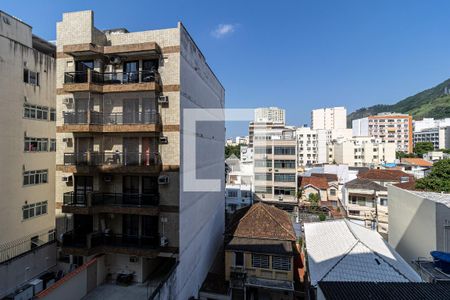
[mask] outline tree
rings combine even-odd
[[[417,180],[415,187],[419,189],[437,192],[441,192],[450,193],[450,159],[444,159],[439,161],[434,164],[430,173],[425,177],[421,179]]]
[[[441,149],[438,151],[442,151],[443,153],[450,154],[450,149]]]
[[[229,145],[225,146],[225,159],[232,155],[233,154],[239,158],[240,158],[240,145]]]
[[[313,207],[317,207],[319,203],[320,199],[320,197],[318,193],[310,193],[308,197],[308,199]]]
[[[434,150],[434,146],[433,143],[429,142],[417,142],[414,148],[414,153],[420,157],[421,157],[426,153]]]
[[[319,215],[319,220],[321,221],[325,221],[326,220],[326,216],[322,211]]]
[[[402,151],[397,151],[396,153],[396,157],[397,159],[408,158],[413,158],[418,157],[413,153],[406,153]]]

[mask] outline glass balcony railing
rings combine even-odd
[[[64,74],[64,83],[67,84],[90,83],[111,85],[109,84],[126,84],[137,83],[160,82],[160,77],[158,72],[147,70],[136,72],[99,72],[91,70],[86,71],[66,72]]]
[[[63,194],[63,205],[68,206],[77,206],[86,207],[90,205],[93,206],[108,206],[131,207],[140,207],[157,206],[159,203],[159,194],[157,193],[152,194],[130,193],[113,193],[93,192],[83,193],[67,192]]]
[[[154,166],[160,164],[160,158],[159,153],[141,152],[76,152],[72,153],[64,153],[64,165],[95,166],[109,165],[126,166]]]
[[[90,233],[79,233],[71,231],[63,234],[63,247],[85,248],[89,249],[103,246],[147,249],[155,249],[159,247],[160,240],[158,235],[148,236],[141,235],[141,236],[107,233],[94,232]]]
[[[159,113],[155,112],[116,113],[88,112],[63,112],[64,124],[71,124],[69,125],[78,124],[107,125],[149,124],[160,124],[160,117]]]

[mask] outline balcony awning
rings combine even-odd
[[[294,291],[294,286],[293,282],[290,281],[276,280],[263,279],[254,277],[247,277],[246,282],[246,286],[250,286],[264,288],[283,291]]]

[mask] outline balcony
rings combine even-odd
[[[68,254],[88,256],[100,253],[116,253],[120,254],[153,257],[157,256],[159,252],[160,241],[159,236],[135,236],[119,234],[95,232],[86,234],[79,234],[72,231],[64,234],[62,243],[64,252]]]
[[[63,88],[65,92],[73,93],[74,92],[86,92],[109,93],[125,92],[148,91],[160,91],[160,77],[158,72],[146,70],[135,72],[99,72],[88,69],[87,71],[65,72],[64,75],[64,84]]]
[[[159,194],[119,193],[113,193],[93,192],[82,194],[77,194],[73,192],[68,192],[63,194],[63,202],[62,211],[65,213],[86,214],[109,213],[128,214],[147,215],[156,216],[159,212]]]
[[[121,173],[128,172],[133,173],[137,172],[142,173],[159,173],[161,168],[161,162],[159,153],[141,152],[120,152],[84,152],[64,153],[63,165],[57,166],[57,170],[70,173],[89,173],[93,171],[96,171],[112,173]]]
[[[145,112],[125,113],[121,112],[117,113],[91,112],[63,112],[64,125],[57,128],[58,132],[161,132],[161,122],[159,113],[155,112]]]

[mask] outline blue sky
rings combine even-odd
[[[290,125],[300,125],[310,122],[310,109],[329,106],[346,106],[349,112],[358,108],[379,103],[392,103],[437,84],[450,77],[450,1],[438,0],[384,0],[370,1],[352,0],[326,1],[320,0],[274,1],[196,1],[192,0],[168,1],[135,1],[41,0],[37,1],[1,0],[0,9],[16,16],[33,26],[34,33],[50,40],[55,39],[55,23],[61,19],[63,12],[88,9],[94,10],[96,26],[101,29],[124,27],[131,31],[135,31],[176,26],[178,19],[183,22],[205,55],[208,62],[225,87],[227,108],[251,108],[263,106],[278,106],[287,109],[287,120]],[[246,133],[247,125],[243,123],[227,124],[227,137]]]

